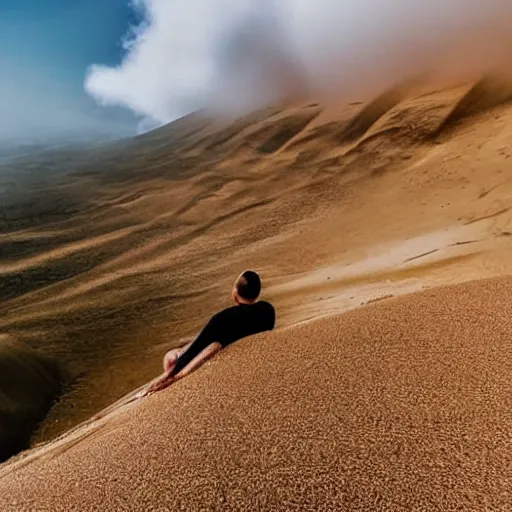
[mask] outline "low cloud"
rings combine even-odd
[[[124,42],[126,53],[119,67],[107,67],[95,63],[88,71],[84,87],[100,104],[127,107],[141,118],[141,130],[149,129],[205,107],[220,113],[239,114],[292,95],[307,95],[313,98],[362,98],[424,71],[456,76],[490,70],[507,62],[512,52],[512,2],[508,0],[417,0],[263,0],[188,0],[184,2],[165,0],[134,0],[133,8],[139,10],[144,21],[137,27],[133,27]]]

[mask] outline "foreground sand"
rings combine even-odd
[[[37,511],[260,510],[333,510],[360,511],[460,510],[471,511],[512,509],[512,383],[511,302],[512,278],[501,278],[434,290],[381,302],[341,315],[314,321],[238,343],[193,375],[168,390],[85,429],[82,441],[33,453],[31,461],[8,464],[0,472],[0,510],[7,512]]]

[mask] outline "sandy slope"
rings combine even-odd
[[[348,342],[334,326],[358,317],[364,326],[370,325],[360,312],[336,321],[328,316],[356,308],[366,303],[435,286],[510,274],[512,248],[510,154],[512,136],[510,86],[487,78],[480,82],[437,92],[391,91],[369,103],[326,110],[315,104],[263,111],[233,123],[218,124],[200,112],[134,141],[96,150],[42,155],[37,162],[24,162],[16,186],[6,183],[1,210],[0,331],[61,361],[75,378],[72,389],[53,408],[34,440],[47,441],[80,423],[153,377],[160,369],[162,352],[196,331],[213,311],[229,303],[231,279],[245,267],[260,269],[267,285],[265,296],[277,304],[281,329],[312,318],[325,317],[326,341],[333,347]],[[92,437],[117,428],[118,420],[137,429],[176,412],[174,407],[155,408],[139,417],[149,404],[106,422]],[[322,322],[283,332],[274,339],[307,344],[320,337],[311,333],[303,340],[301,329],[321,329]],[[197,398],[193,386],[210,385],[204,372],[179,389],[192,391],[180,415],[195,414],[201,409],[186,405]],[[243,407],[230,414],[243,415],[262,390],[248,382]],[[18,474],[6,466],[3,481],[13,485],[13,498]],[[245,368],[241,349],[234,347],[231,366]],[[297,353],[275,371],[293,370]],[[117,455],[104,462],[122,465],[122,445]],[[89,450],[89,442],[78,443],[73,450]],[[140,437],[127,437],[127,447],[140,442]],[[326,386],[338,388],[337,373]],[[470,384],[470,376],[460,375],[461,385]],[[257,363],[260,356],[256,352],[248,360]],[[354,429],[346,442],[356,442]],[[231,389],[233,403],[241,398]],[[52,445],[44,449],[54,458]],[[408,308],[417,309],[415,297]],[[354,369],[353,380],[363,376]],[[462,307],[450,321],[456,322]]]
[[[510,308],[512,279],[504,278],[434,290],[372,305],[343,315],[326,318],[239,343],[188,379],[84,432],[84,439],[42,453],[30,463],[5,467],[0,474],[0,508],[6,511],[173,510],[508,510],[512,505],[511,456],[509,448],[512,437],[512,357]]]

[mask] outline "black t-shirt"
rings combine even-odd
[[[272,330],[275,325],[276,315],[274,307],[270,303],[261,301],[254,304],[248,305],[243,304],[231,307],[220,312],[213,316],[192,344],[178,359],[171,375],[176,375],[184,368],[199,354],[212,343],[217,342],[221,344],[223,348],[240,339],[266,331]]]

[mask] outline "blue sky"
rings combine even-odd
[[[134,116],[127,110],[101,108],[84,91],[83,85],[86,72],[90,65],[97,62],[112,66],[119,64],[123,55],[122,41],[130,26],[137,22],[134,11],[130,7],[128,0],[0,0],[0,141],[32,142],[44,137],[69,138],[126,135],[134,133],[136,124]]]
[[[134,0],[0,0],[0,145],[15,142],[36,142],[43,137],[64,141],[79,137],[104,138],[133,135],[138,130],[159,126],[197,109],[208,108],[222,114],[239,115],[284,97],[299,83],[307,88],[316,101],[367,99],[402,80],[423,72],[427,69],[451,73],[478,72],[510,61],[512,34],[512,2],[503,0],[338,0],[136,0],[138,12],[131,7]],[[130,32],[130,46],[123,49],[123,41]]]

